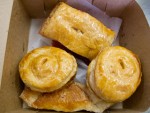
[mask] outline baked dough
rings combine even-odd
[[[75,58],[71,55],[65,51],[61,49],[53,47],[41,47],[43,48],[38,48],[28,53],[21,61],[19,65],[19,68],[20,76],[23,82],[29,87],[33,90],[41,92],[51,92],[60,88],[66,84],[73,76],[75,76],[77,68],[77,64]]]
[[[88,68],[87,77],[87,86],[89,86],[92,91],[100,98],[107,102],[112,102],[114,103],[123,101],[131,96],[135,91],[139,85],[141,80],[141,69],[140,62],[138,58],[135,54],[123,47],[117,46],[113,47],[110,47],[102,51],[90,64]]]
[[[106,47],[110,46],[112,43],[114,39],[115,35],[114,31],[111,30],[105,26],[99,21],[95,18],[86,13],[73,8],[66,4],[62,2],[61,2],[54,8],[50,15],[46,20],[43,25],[40,31],[40,34],[48,38],[54,39],[62,44],[72,51],[80,55],[89,59],[93,59],[98,53],[100,51]]]
[[[70,84],[65,86],[58,90],[51,93],[42,93],[30,90],[30,89],[26,87],[23,91],[21,95],[20,96],[28,105],[29,106],[36,109],[42,109],[51,110],[67,112],[71,112],[83,110],[91,111],[101,113],[101,112],[106,109],[101,109],[101,106],[97,107],[99,106],[94,105],[83,90],[83,86],[80,84],[76,83],[72,83]]]

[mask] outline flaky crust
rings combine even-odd
[[[38,48],[28,53],[21,61],[19,65],[19,68],[20,76],[23,82],[29,87],[33,90],[41,92],[51,92],[60,88],[66,84],[75,74],[77,69],[77,64],[75,59],[73,56],[61,49],[53,47],[44,47],[42,48]]]
[[[115,34],[114,32],[106,27],[99,21],[93,17],[86,13],[73,8],[68,5],[64,3],[59,3],[54,9],[50,15],[44,23],[40,31],[40,34],[48,38],[51,38],[58,41],[72,51],[76,53],[89,59],[93,59],[98,53],[100,51],[106,47],[110,46],[114,40]]]
[[[86,94],[82,89],[81,84],[76,83],[72,83],[68,85],[67,85],[61,89],[58,90],[51,93],[41,93],[34,91],[33,91],[26,87],[23,91],[21,95],[20,96],[29,106],[34,108],[37,109],[43,109],[59,111],[68,112],[72,112],[76,111],[85,110],[89,111],[98,112],[100,113],[102,111],[98,107],[93,104],[92,104],[90,100]]]
[[[87,83],[95,93],[98,96],[104,100],[108,102],[114,102],[114,103],[123,101],[131,96],[135,91],[139,85],[141,80],[141,68],[139,60],[135,54],[125,48],[118,46],[114,46],[116,47],[110,47],[104,50],[98,55],[96,59],[93,60],[89,66],[88,70],[87,79]]]

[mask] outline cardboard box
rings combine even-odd
[[[27,52],[28,39],[30,24],[32,18],[41,18],[46,17],[50,10],[59,0],[8,0],[4,1],[0,1],[0,5],[1,9],[0,14],[0,76],[1,80],[0,97],[0,113],[33,113],[40,112],[45,113],[49,112],[50,113],[54,113],[54,111],[47,111],[31,109],[22,109],[22,101],[19,96],[23,89],[23,85],[19,77],[18,64],[21,59]],[[145,111],[150,107],[150,30],[148,24],[144,15],[141,9],[136,1],[130,0],[89,0],[95,5],[104,11],[111,16],[117,16],[123,18],[123,23],[121,29],[119,33],[120,37],[120,44],[125,47],[131,50],[139,56],[141,60],[142,66],[142,71],[143,75],[142,78],[142,82],[136,92],[127,100],[123,104],[123,110],[108,110],[108,112],[113,113],[137,113]],[[78,113],[84,113],[83,111]]]

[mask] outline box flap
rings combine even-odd
[[[51,10],[57,3],[61,1],[64,2],[67,0],[22,0],[30,16],[34,18],[38,18],[47,16]],[[127,6],[128,5],[135,0],[86,0],[88,1],[96,6],[107,13],[108,15],[113,16],[120,16],[120,15],[122,12]]]
[[[23,3],[27,11],[31,17],[37,18],[44,17],[45,16],[44,7],[44,2],[43,1],[45,0],[22,0]]]
[[[94,0],[93,3],[93,4],[99,8],[107,13],[108,15],[113,16],[118,16],[116,17],[120,16],[123,11],[128,5],[134,1],[135,0]]]
[[[150,66],[150,28],[144,15],[141,9],[137,3],[135,2],[134,2],[129,6],[128,6],[121,16],[123,20],[123,23],[120,32],[120,44],[131,50],[138,55],[141,61],[142,67],[142,81],[139,88],[138,89],[129,99],[124,102],[124,107],[126,108],[135,110],[140,111],[145,111],[149,108],[150,104],[150,68],[149,70]]]

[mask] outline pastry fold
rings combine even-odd
[[[130,97],[135,91],[139,85],[141,80],[141,69],[140,62],[137,56],[129,50],[126,49],[126,48],[118,46],[114,46],[116,47],[109,47],[102,51],[90,64],[88,68],[87,77],[87,84],[92,91],[100,98],[107,102],[111,102],[115,103],[123,101]]]
[[[80,55],[89,59],[91,59],[95,58],[98,53],[98,52],[111,45],[115,37],[115,35],[114,31],[111,30],[105,26],[99,21],[95,18],[86,13],[79,10],[75,9],[68,5],[62,2],[61,2],[54,8],[50,15],[46,20],[43,25],[40,31],[40,34],[48,38],[50,38],[59,42],[72,51]]]
[[[93,104],[89,98],[83,90],[83,86],[81,84],[75,83],[70,83],[72,84],[67,85],[56,91],[49,93],[42,93],[30,90],[30,89],[26,87],[23,91],[20,96],[28,105],[29,106],[36,109],[42,109],[51,110],[67,112],[72,112],[77,111],[84,110],[96,112],[102,113],[101,112],[106,109],[103,109]]]
[[[77,68],[77,64],[75,58],[71,55],[65,51],[61,49],[53,47],[41,47],[43,48],[38,48],[28,53],[21,61],[19,65],[19,68],[20,76],[25,85],[31,88],[32,90],[42,92],[51,92],[60,88],[66,84],[73,76],[75,76]]]

